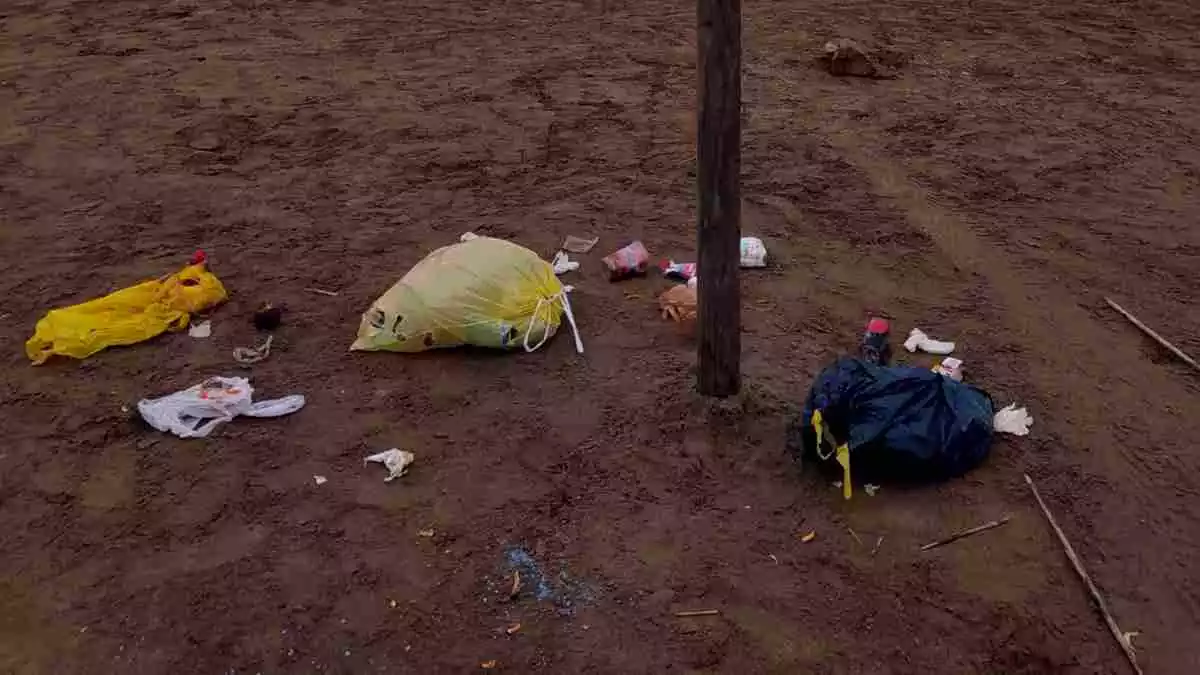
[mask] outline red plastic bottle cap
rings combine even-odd
[[[867,328],[867,332],[878,334],[887,334],[890,330],[889,322],[885,319],[879,318],[872,318],[868,321]]]
[[[190,265],[196,265],[205,263],[207,259],[207,254],[202,250],[197,250],[193,255],[190,261]]]

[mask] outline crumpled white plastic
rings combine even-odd
[[[754,237],[744,237],[740,239],[740,266],[746,268],[757,268],[766,266],[766,260],[767,251],[765,246],[761,239]]]
[[[210,337],[212,333],[212,326],[211,321],[206,320],[201,322],[196,322],[189,325],[188,332],[189,336],[193,338],[202,339]]]
[[[145,421],[157,430],[171,433],[182,438],[205,437],[219,425],[241,415],[256,417],[275,417],[294,413],[305,405],[305,396],[297,395],[254,403],[252,399],[253,389],[245,377],[212,377],[193,387],[156,399],[144,399],[138,402],[138,410]]]
[[[919,349],[924,352],[937,355],[946,355],[950,354],[954,351],[956,346],[954,342],[942,341],[934,340],[918,328],[914,328],[910,333],[907,339],[904,343],[904,347],[910,352],[915,352]]]
[[[555,274],[559,275],[579,269],[580,263],[570,261],[568,254],[564,251],[559,251],[555,256],[551,263]]]
[[[1016,404],[1011,404],[994,414],[993,427],[995,431],[1022,436],[1027,436],[1034,419],[1025,408],[1016,408]]]
[[[389,482],[404,475],[407,471],[408,467],[415,459],[414,453],[393,448],[383,452],[368,456],[364,460],[364,464],[375,462],[383,464],[389,471],[389,475],[384,480]]]

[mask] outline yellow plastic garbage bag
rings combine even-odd
[[[54,354],[82,359],[111,346],[134,344],[170,330],[180,330],[188,325],[191,314],[219,304],[227,298],[226,290],[218,279],[201,263],[186,266],[177,273],[120,290],[98,299],[69,307],[52,310],[36,324],[34,335],[26,342],[26,352],[34,365],[42,364]]]
[[[526,248],[504,240],[465,234],[463,242],[434,250],[385,293],[363,314],[358,334],[350,350],[408,352],[466,345],[535,351],[557,331],[564,311],[574,328],[567,292],[557,278],[551,265]],[[582,353],[582,346],[576,334],[576,349]]]

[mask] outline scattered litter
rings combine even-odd
[[[663,275],[667,277],[677,278],[684,281],[688,281],[696,276],[697,270],[697,263],[678,263],[665,259],[659,262],[659,267]]]
[[[242,347],[235,347],[232,352],[234,360],[243,365],[251,365],[262,361],[269,357],[274,335],[269,335],[261,345],[252,348]]]
[[[863,360],[876,365],[887,366],[890,362],[892,353],[889,340],[890,330],[890,323],[885,318],[873,317],[868,320],[860,346],[860,356]]]
[[[596,237],[590,239],[567,235],[561,247],[564,250],[572,253],[583,254],[588,253],[598,242],[600,238]]]
[[[509,626],[504,630],[507,635],[513,635],[520,631],[521,627],[521,623],[517,622]]]
[[[1107,304],[1123,316],[1146,334],[1183,361],[1191,366],[1195,370],[1200,371],[1200,363],[1161,336],[1115,302],[1109,298],[1105,297]]]
[[[389,474],[384,480],[389,482],[406,474],[409,466],[415,461],[415,455],[411,452],[393,448],[383,452],[368,456],[364,460],[364,465],[372,462],[381,463],[389,470]]]
[[[871,552],[871,556],[873,557],[876,555],[880,548],[885,537],[881,535],[878,538],[876,543]]]
[[[570,261],[568,254],[563,251],[558,251],[551,263],[554,270],[555,275],[561,275],[568,272],[574,271],[579,269],[580,263]]]
[[[773,554],[768,554],[768,557],[774,561],[777,566],[779,564],[779,560],[777,556]]]
[[[270,303],[264,303],[254,314],[252,318],[253,324],[257,330],[267,332],[276,330],[282,323],[283,309]]]
[[[851,459],[862,482],[941,480],[962,475],[982,462],[989,452],[993,434],[993,403],[984,391],[921,368],[879,366],[860,359],[843,357],[817,375],[801,415],[788,422],[787,446],[794,454],[803,454],[833,469],[841,468],[843,495],[848,500],[852,495]]]
[[[993,419],[993,427],[995,431],[1021,436],[1029,435],[1030,427],[1034,420],[1025,408],[1017,408],[1015,404],[1010,404],[996,413]]]
[[[904,347],[910,352],[915,352],[918,350],[931,354],[938,355],[950,355],[955,349],[956,345],[954,342],[934,340],[918,328],[914,328],[904,343]]]
[[[1081,560],[1068,540],[1029,476],[1025,473],[1024,477],[1046,519],[1054,531],[1061,544],[1064,551],[1078,575],[1085,584],[1094,603],[1101,612],[1110,631],[1118,643],[1135,672],[1141,675],[1142,671],[1136,660],[1130,635],[1135,634],[1121,631],[1105,600],[1084,568]]]
[[[393,599],[389,600],[389,607],[393,609],[397,608],[399,604],[397,600]]]
[[[521,578],[518,570],[513,570],[512,584],[509,593],[509,599],[516,598],[519,594],[521,586]]]
[[[675,613],[675,616],[683,618],[688,617],[692,617],[715,616],[720,614],[720,610],[716,609],[708,609],[704,610],[696,610],[680,611]]]
[[[422,529],[417,532],[418,536],[426,538],[432,538],[435,534],[435,530],[431,528],[432,529]]]
[[[816,536],[815,531],[811,531],[802,535],[799,539],[804,543],[808,543],[814,540]]]
[[[864,492],[871,497],[875,496],[881,486],[874,484],[868,484],[863,485]]]
[[[460,243],[436,249],[408,271],[401,280],[380,296],[362,316],[358,334],[350,350],[371,351],[417,352],[464,345],[536,351],[556,333],[564,314],[574,335],[577,352],[584,352],[568,298],[569,286],[564,287],[556,277],[552,266],[528,249],[501,239],[476,236]]]
[[[336,292],[314,287],[309,287],[304,289],[309,292],[327,296],[332,297],[338,297],[340,294]]]
[[[487,661],[481,662],[480,667],[486,670],[495,669],[497,666],[497,660],[493,659]]]
[[[313,475],[313,478],[316,485],[324,485],[327,481],[327,477],[320,475]]]
[[[144,399],[138,402],[139,413],[151,426],[160,431],[172,433],[182,438],[205,437],[219,425],[241,415],[253,417],[278,417],[296,412],[305,405],[305,396],[293,395],[278,399],[252,402],[253,389],[245,377],[214,377],[192,387],[157,399]]]
[[[919,551],[924,552],[953,542],[966,537],[999,527],[1007,523],[1011,520],[1011,516],[1004,516],[1003,518],[957,532],[949,536],[922,546]]]
[[[890,79],[895,77],[894,72],[880,64],[877,56],[858,43],[851,40],[842,39],[828,42],[824,45],[823,52],[817,60],[822,63],[829,72],[836,76],[845,76],[862,77],[876,79]]]
[[[962,368],[964,362],[960,359],[953,357],[946,357],[937,365],[932,368],[933,372],[948,377],[957,382],[961,382],[963,378]]]
[[[202,339],[210,337],[212,333],[212,326],[211,321],[206,320],[201,322],[191,324],[188,329],[188,333],[191,338]]]
[[[687,287],[693,289],[698,289],[698,276],[694,276],[687,281]]]
[[[677,322],[690,321],[696,319],[698,302],[696,289],[689,286],[679,285],[668,289],[660,295],[659,302],[662,318],[671,319]]]
[[[649,254],[642,242],[634,241],[628,245],[603,258],[603,263],[609,271],[610,281],[618,281],[636,276],[645,275],[649,262]]]
[[[227,293],[218,278],[207,270],[205,259],[201,251],[189,265],[174,274],[141,283],[81,304],[52,310],[37,322],[34,334],[25,344],[26,354],[34,365],[40,365],[54,355],[83,359],[108,347],[136,344],[167,331],[178,331],[188,326],[191,315],[205,310],[227,300]]]
[[[766,266],[767,249],[761,239],[754,237],[744,237],[740,239],[740,266],[744,268],[760,268]]]

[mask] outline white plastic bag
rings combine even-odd
[[[764,244],[761,239],[754,237],[743,237],[740,241],[740,266],[746,268],[758,268],[766,266],[766,260],[767,251]]]
[[[253,389],[245,377],[214,377],[185,390],[156,399],[144,399],[137,404],[139,412],[145,421],[157,430],[172,433],[182,438],[205,437],[220,424],[231,420],[240,415],[256,417],[275,417],[294,413],[305,405],[305,396],[297,395],[254,403],[252,399]]]
[[[1025,408],[1017,408],[1015,404],[1010,404],[996,413],[993,422],[994,431],[1021,436],[1027,436],[1034,419]]]

